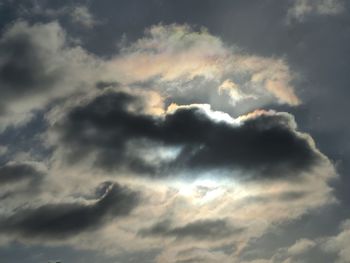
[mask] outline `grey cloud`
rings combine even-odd
[[[0,41],[0,90],[1,94],[0,103],[0,131],[12,124],[22,123],[29,120],[33,114],[33,110],[41,109],[54,100],[76,92],[83,83],[85,83],[85,91],[89,86],[90,80],[98,70],[97,64],[97,60],[67,38],[65,32],[57,22],[53,22],[45,24],[38,23],[34,24],[30,24],[22,21],[17,21],[3,31]]]
[[[37,182],[44,176],[44,172],[33,165],[32,165],[28,163],[8,163],[0,167],[0,185],[13,184],[27,180],[33,183]]]
[[[263,203],[276,202],[276,200],[288,203],[289,202],[294,202],[306,197],[309,193],[305,191],[288,191],[283,193],[275,194],[270,194],[255,196],[250,196],[244,199],[244,202],[251,203]]]
[[[60,79],[63,69],[58,67],[54,63],[57,58],[53,58],[55,49],[62,45],[60,37],[63,33],[57,24],[52,23],[45,26],[34,28],[29,28],[27,24],[20,22],[7,31],[2,38],[0,42],[0,79],[2,98],[6,99],[24,96],[32,93],[41,91],[54,87],[56,82]]]
[[[185,170],[191,170],[193,175],[197,171],[219,169],[240,169],[256,176],[262,176],[266,178],[282,178],[308,171],[318,164],[326,160],[324,156],[314,147],[311,137],[296,130],[294,121],[290,114],[282,113],[258,113],[250,115],[238,125],[222,121],[213,120],[200,106],[181,107],[160,117],[129,111],[128,108],[142,107],[142,100],[136,96],[123,92],[114,92],[108,91],[87,103],[73,108],[60,123],[56,124],[53,128],[57,132],[65,150],[69,152],[68,159],[73,163],[85,158],[92,153],[97,154],[96,165],[101,168],[108,169],[127,169],[140,174],[149,174],[153,176],[164,176],[165,173],[170,174]],[[159,145],[167,148],[180,147],[180,152],[171,160],[162,160],[161,155],[156,163],[147,160],[146,156],[140,156],[141,149],[150,155]],[[133,143],[136,141],[141,141],[141,144]]]
[[[92,203],[81,203],[77,202],[48,204],[40,206],[36,208],[25,208],[15,210],[13,215],[6,217],[3,215],[0,219],[0,232],[17,235],[21,237],[34,238],[62,239],[84,231],[95,229],[101,226],[106,220],[127,215],[136,207],[139,201],[139,194],[115,183],[105,183],[98,188],[97,193],[102,195]]]
[[[225,238],[229,236],[241,233],[244,230],[241,228],[236,228],[231,225],[227,220],[221,219],[217,219],[215,220],[200,220],[194,221],[182,226],[177,226],[173,227],[170,221],[163,221],[156,224],[147,229],[143,229],[138,233],[142,236],[156,236],[171,237],[175,237],[179,239],[185,238],[200,239],[218,239]]]

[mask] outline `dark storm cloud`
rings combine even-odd
[[[73,162],[78,161],[91,153],[97,153],[97,165],[103,168],[127,168],[137,172],[160,174],[165,171],[177,171],[185,169],[197,170],[218,169],[240,169],[261,174],[267,177],[281,177],[306,171],[323,159],[322,155],[313,147],[309,137],[296,132],[291,115],[285,114],[263,114],[248,118],[239,125],[214,120],[198,106],[180,108],[161,117],[143,114],[138,111],[129,111],[128,108],[142,108],[142,100],[132,95],[122,92],[107,92],[85,105],[79,106],[71,110],[63,121],[55,127],[59,131],[64,147],[70,151],[69,159]],[[136,141],[141,141],[150,154],[155,146],[160,145],[167,147],[178,147],[182,149],[174,160],[161,161],[156,164],[149,161],[138,153],[140,149],[138,144],[130,144]]]
[[[115,183],[106,183],[98,188],[97,193],[103,192],[99,199],[95,202],[91,204],[78,203],[68,203],[48,204],[40,206],[36,208],[20,209],[16,210],[12,216],[0,218],[0,232],[11,234],[16,234],[20,236],[33,238],[40,237],[56,239],[63,238],[85,231],[98,228],[105,220],[116,217],[128,215],[135,207],[138,203],[139,199],[138,193],[134,192]]]
[[[163,221],[156,224],[147,229],[143,229],[138,233],[142,236],[156,236],[171,237],[175,237],[179,239],[185,238],[202,239],[218,239],[227,237],[231,235],[238,234],[244,230],[241,228],[236,228],[230,225],[226,220],[222,219],[218,219],[214,220],[198,220],[187,224],[182,226],[174,227],[171,226],[171,222],[167,221]]]
[[[35,166],[25,163],[8,163],[0,167],[0,185],[12,184],[20,182],[27,180],[31,182],[36,182],[41,179],[44,175],[43,171],[38,170]]]

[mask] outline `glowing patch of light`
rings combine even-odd
[[[204,178],[206,179],[198,179],[191,183],[187,182],[179,182],[175,185],[179,192],[179,194],[190,199],[196,203],[200,204],[209,202],[221,197],[225,193],[226,189],[225,185],[221,181],[212,179]]]
[[[239,202],[251,196],[259,195],[265,189],[261,189],[261,186],[254,183],[251,183],[234,179],[232,174],[228,174],[218,171],[216,172],[212,172],[204,173],[198,178],[194,180],[186,180],[186,178],[190,178],[190,175],[183,174],[183,179],[170,182],[171,186],[177,190],[177,194],[185,198],[194,205],[201,205],[209,203],[213,204],[215,202],[224,202],[228,200],[231,202]]]
[[[187,109],[194,108],[199,108],[209,117],[215,121],[221,121],[226,122],[232,124],[239,125],[240,121],[231,117],[230,115],[224,112],[220,111],[213,111],[210,104],[196,104],[182,105],[178,105],[174,103],[173,103],[167,108],[167,113],[171,113],[179,109],[183,108]]]
[[[181,151],[182,147],[169,147],[157,146],[159,147],[154,147],[150,152],[148,148],[143,148],[137,150],[139,151],[135,154],[138,154],[140,158],[144,160],[149,163],[158,163],[162,161],[170,161],[174,160],[178,156]]]

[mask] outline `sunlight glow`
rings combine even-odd
[[[185,182],[177,183],[176,187],[179,191],[179,194],[186,197],[199,204],[207,203],[223,196],[226,191],[224,184],[220,181],[206,178],[204,179],[199,179],[191,183]]]

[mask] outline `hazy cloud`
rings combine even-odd
[[[200,239],[213,239],[213,240],[227,237],[232,235],[239,234],[244,229],[232,227],[229,222],[223,219],[217,219],[213,220],[200,220],[189,223],[183,226],[172,226],[170,221],[163,221],[156,224],[152,226],[148,229],[142,229],[139,233],[143,236],[156,236],[171,237],[175,237],[179,239],[185,238]]]

